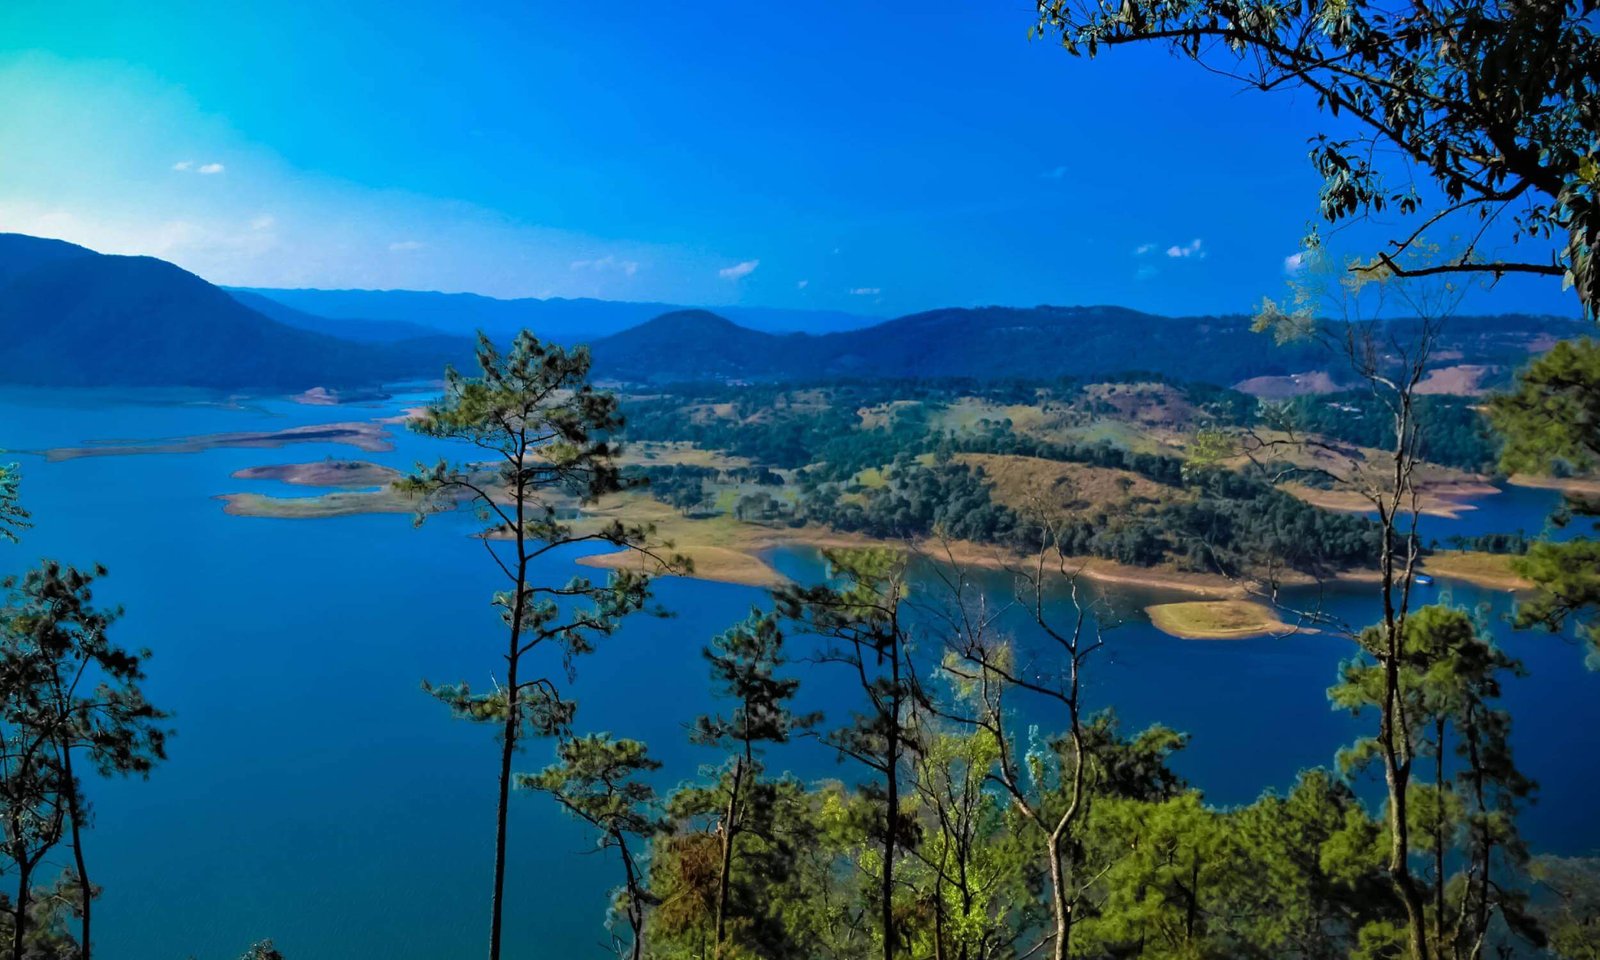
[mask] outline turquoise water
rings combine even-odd
[[[252,940],[271,936],[292,960],[479,957],[486,923],[495,747],[489,730],[452,719],[418,688],[422,679],[486,682],[496,660],[491,570],[464,517],[443,516],[416,530],[404,515],[297,521],[227,517],[214,495],[247,490],[293,495],[313,490],[229,479],[240,467],[359,455],[402,468],[438,450],[398,431],[396,451],[369,455],[331,444],[47,461],[23,454],[24,494],[38,524],[20,547],[0,546],[0,569],[18,570],[40,555],[111,568],[99,596],[128,607],[117,634],[124,644],[151,647],[149,697],[175,713],[171,758],[146,782],[92,783],[97,823],[87,845],[94,880],[106,890],[96,912],[99,945],[110,960],[232,959]],[[1328,709],[1323,695],[1348,644],[1330,635],[1217,643],[1175,640],[1152,630],[1139,610],[1169,596],[1121,588],[1102,595],[1124,618],[1093,671],[1092,696],[1136,727],[1158,720],[1195,735],[1178,768],[1219,803],[1241,803],[1330,757],[1361,728]],[[657,596],[675,617],[635,621],[578,665],[579,726],[648,739],[669,785],[714,758],[685,742],[685,724],[709,705],[700,645],[763,599],[760,590],[674,579],[660,583]],[[1544,787],[1524,826],[1535,846],[1570,854],[1600,850],[1600,828],[1587,801],[1600,777],[1600,676],[1583,671],[1578,649],[1553,637],[1506,635],[1505,643],[1528,663],[1531,676],[1508,686],[1520,762]],[[514,808],[507,940],[510,956],[601,957],[605,895],[615,869],[578,827],[538,796],[518,796]],[[274,401],[235,406],[77,394],[0,392],[0,446],[20,452],[101,440],[176,437],[387,416],[414,397],[375,407],[314,408]],[[1486,499],[1460,522],[1437,521],[1430,535],[1536,526],[1555,495],[1522,489]],[[821,666],[804,668],[808,703],[840,713],[848,707],[849,680]],[[772,760],[807,777],[853,775],[814,744],[798,743]],[[1337,588],[1321,601],[1353,622],[1371,619],[1371,602],[1358,589]],[[1505,596],[1444,582],[1435,591],[1505,614]],[[780,551],[772,562],[798,578],[821,576],[819,560],[807,551]],[[552,559],[541,575],[563,579],[578,570],[570,555]],[[548,762],[541,744],[524,758],[525,770]]]

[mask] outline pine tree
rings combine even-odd
[[[477,349],[478,375],[470,377],[448,368],[444,395],[410,423],[413,430],[426,436],[463,443],[488,463],[452,463],[442,460],[397,483],[399,489],[420,498],[419,523],[429,511],[454,502],[469,502],[488,526],[480,539],[507,588],[493,595],[505,632],[501,650],[504,682],[496,676],[490,690],[480,693],[465,683],[425,687],[460,716],[499,727],[500,750],[489,944],[489,960],[500,957],[509,801],[514,756],[525,735],[558,736],[570,726],[576,705],[563,696],[560,680],[572,678],[572,660],[593,650],[595,639],[613,633],[627,615],[644,610],[649,598],[649,574],[629,569],[617,570],[602,584],[580,575],[558,585],[534,583],[533,564],[565,546],[596,541],[635,551],[658,570],[685,568],[683,561],[656,553],[649,527],[612,522],[581,529],[563,517],[568,508],[585,505],[630,486],[615,463],[616,450],[606,438],[623,426],[616,397],[589,384],[590,357],[585,347],[569,350],[541,342],[524,330],[504,356],[481,334]],[[536,652],[541,657],[533,671],[527,659]]]

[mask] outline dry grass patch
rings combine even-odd
[[[777,587],[788,583],[788,579],[756,555],[724,547],[702,545],[676,547],[674,552],[689,558],[693,566],[687,576],[697,579],[767,588]],[[579,564],[606,569],[631,569],[649,573],[657,572],[659,566],[653,558],[633,550],[621,550],[613,553],[587,556],[579,559]]]
[[[237,479],[270,480],[308,486],[359,488],[366,487],[386,487],[401,476],[400,471],[373,462],[329,459],[323,461],[250,467],[235,471],[231,476]]]
[[[411,513],[417,509],[416,500],[389,489],[373,492],[335,492],[313,497],[274,497],[251,493],[226,494],[216,497],[225,502],[224,511],[233,516],[288,519],[321,519],[362,514]]]
[[[1084,510],[1125,505],[1132,499],[1172,500],[1179,492],[1129,471],[1022,456],[983,454],[963,454],[956,457],[959,462],[983,468],[991,483],[995,500],[1015,510],[1024,510],[1041,503],[1048,507]]]
[[[730,469],[749,465],[748,459],[729,455],[720,451],[703,449],[688,441],[636,441],[623,444],[621,454],[617,459],[617,464],[625,466],[665,465],[696,466],[717,469]]]
[[[1431,575],[1464,581],[1488,588],[1511,591],[1531,589],[1533,584],[1512,572],[1510,555],[1471,551],[1440,550],[1430,555],[1422,562],[1422,570]]]

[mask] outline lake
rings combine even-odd
[[[486,684],[498,652],[491,569],[465,515],[441,515],[417,530],[407,516],[362,516],[310,521],[228,517],[215,495],[249,490],[295,496],[317,491],[229,478],[243,467],[353,456],[405,468],[441,449],[396,429],[396,450],[372,455],[330,443],[50,461],[16,451],[306,425],[389,416],[418,398],[331,409],[270,400],[223,406],[196,398],[0,391],[0,445],[24,465],[23,496],[36,521],[20,546],[0,545],[0,570],[19,571],[41,555],[111,569],[97,597],[127,606],[117,640],[153,650],[146,693],[174,715],[170,758],[145,782],[91,782],[96,822],[85,846],[94,880],[105,888],[96,910],[97,942],[108,960],[233,960],[251,941],[271,936],[291,960],[469,958],[484,952],[496,750],[490,730],[454,719],[419,687],[425,679]],[[1329,709],[1324,695],[1349,644],[1329,634],[1228,642],[1175,640],[1152,629],[1140,610],[1147,603],[1176,598],[1132,588],[1096,592],[1124,618],[1093,668],[1091,696],[1135,729],[1157,720],[1194,735],[1176,767],[1218,804],[1246,803],[1266,788],[1286,789],[1299,769],[1328,762],[1364,725]],[[713,756],[686,743],[685,725],[711,705],[700,646],[765,598],[753,588],[675,579],[660,582],[656,596],[674,617],[636,620],[578,664],[579,727],[645,739],[663,764],[662,785],[690,777]],[[1536,849],[1571,854],[1600,850],[1600,822],[1591,815],[1600,746],[1600,676],[1584,670],[1578,647],[1548,635],[1514,635],[1498,622],[1510,608],[1508,596],[1442,580],[1433,592],[1466,605],[1487,604],[1503,642],[1530,670],[1506,689],[1520,765],[1543,785],[1523,827]],[[541,796],[515,798],[506,939],[508,956],[597,957],[605,954],[602,920],[615,863],[594,854],[588,835]],[[1538,528],[1557,497],[1549,491],[1510,489],[1454,521],[1428,520],[1426,536]],[[809,777],[855,775],[815,744],[799,743],[771,757],[771,766]],[[807,706],[847,710],[849,679],[820,666],[800,667]],[[1354,623],[1375,618],[1370,588],[1332,587],[1320,602]],[[789,576],[813,580],[824,573],[815,554],[793,549],[770,559]],[[579,571],[573,553],[549,559],[539,576],[563,580]],[[521,761],[524,770],[548,763],[547,745],[535,744]]]

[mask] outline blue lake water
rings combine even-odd
[[[146,782],[91,783],[97,821],[86,847],[94,880],[105,888],[96,913],[99,946],[110,960],[232,960],[253,940],[271,936],[291,959],[479,957],[486,925],[496,746],[488,729],[454,720],[419,688],[421,680],[488,682],[498,647],[489,595],[497,586],[466,516],[444,515],[415,530],[407,516],[365,516],[307,522],[227,517],[215,495],[250,490],[290,495],[314,490],[229,479],[241,467],[356,455],[404,468],[439,451],[397,429],[395,451],[371,455],[325,443],[182,454],[93,457],[52,463],[22,452],[103,440],[178,437],[389,416],[414,397],[371,407],[317,408],[270,400],[237,406],[88,394],[0,392],[0,445],[24,465],[24,497],[37,522],[20,547],[0,545],[0,570],[19,571],[40,555],[111,568],[99,598],[127,605],[119,641],[152,649],[147,694],[175,714],[170,759]],[[1151,629],[1141,607],[1172,596],[1120,588],[1100,595],[1123,615],[1093,673],[1092,696],[1136,728],[1158,720],[1194,735],[1178,768],[1217,803],[1244,803],[1330,757],[1365,726],[1328,708],[1324,694],[1349,643],[1329,634],[1230,642],[1179,641]],[[636,620],[578,664],[579,726],[648,740],[669,785],[715,757],[685,743],[685,724],[710,705],[700,646],[764,599],[761,590],[670,579],[656,593],[673,618]],[[1570,641],[1497,629],[1507,647],[1526,662],[1530,676],[1507,685],[1520,763],[1543,787],[1523,826],[1536,848],[1571,854],[1600,850],[1591,799],[1600,777],[1600,683]],[[519,796],[514,806],[507,937],[509,956],[601,957],[605,898],[616,870],[580,829],[540,796]],[[1538,528],[1557,497],[1547,491],[1510,489],[1454,521],[1429,521],[1427,536]],[[821,666],[802,668],[808,704],[841,713],[848,708],[849,680]],[[797,744],[770,761],[807,777],[854,775],[814,744]],[[1354,623],[1374,618],[1370,588],[1337,587],[1317,600]],[[1507,596],[1441,580],[1435,592],[1504,617]],[[797,579],[821,577],[819,558],[799,550],[778,552],[772,562]],[[550,560],[540,575],[563,579],[578,571],[571,554]],[[545,745],[531,747],[524,769],[549,762]]]

